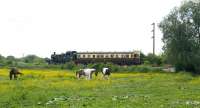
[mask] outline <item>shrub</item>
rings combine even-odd
[[[76,68],[77,67],[75,63],[73,62],[69,62],[63,65],[61,65],[61,69],[65,69],[72,70]]]

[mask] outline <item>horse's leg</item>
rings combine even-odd
[[[98,76],[98,72],[95,72],[95,76],[97,77]]]
[[[104,79],[104,74],[102,73],[101,79]]]
[[[11,71],[9,75],[10,79],[11,81],[13,76],[12,74]]]
[[[17,74],[15,72],[14,74],[14,78],[16,81],[17,77]]]
[[[88,78],[88,80],[90,80],[90,76],[91,77],[89,73]]]
[[[76,74],[77,79],[80,79],[80,75],[81,74],[77,73]]]
[[[106,79],[108,80],[109,79],[109,75],[106,75]]]
[[[81,77],[80,73],[79,75],[78,73],[78,79],[82,78]]]
[[[103,79],[107,78],[106,77],[105,73],[104,75],[103,73]]]
[[[75,74],[76,78],[80,79],[79,78],[79,73],[77,71]]]
[[[92,79],[92,73],[90,73],[90,79]]]
[[[78,74],[80,73],[76,72],[75,75],[76,73],[76,78],[78,78]]]
[[[103,79],[103,75],[104,75],[102,71],[101,74],[102,72],[101,79]]]

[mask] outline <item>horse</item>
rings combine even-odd
[[[96,77],[97,75],[96,69],[92,68],[87,68],[85,69],[81,69],[77,71],[76,72],[76,77],[79,79],[83,76],[87,77],[85,78],[89,80],[92,79],[92,74],[95,72]]]
[[[106,75],[108,80],[108,76],[109,77],[111,73],[111,69],[110,68],[106,68],[106,67],[102,69],[103,78],[106,78]]]
[[[19,71],[17,68],[11,68],[10,72],[9,73],[9,77],[11,81],[14,75],[14,79],[16,80],[17,79],[17,75],[24,75],[20,72]]]

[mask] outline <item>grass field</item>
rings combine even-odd
[[[84,79],[78,80],[74,78],[74,72],[61,70],[21,70],[21,72],[25,74],[17,80],[10,81],[8,78],[8,69],[0,69],[0,108],[196,108],[200,108],[200,77],[196,76],[196,77],[186,73],[139,73],[135,72],[129,73],[113,73],[109,80],[103,80],[100,75],[89,81]]]

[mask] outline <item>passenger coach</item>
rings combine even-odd
[[[138,51],[135,51],[131,52],[78,52],[77,55],[77,59],[74,61],[77,63],[85,64],[92,63],[102,62],[104,63],[111,62],[115,64],[124,65],[140,64],[140,52]]]

